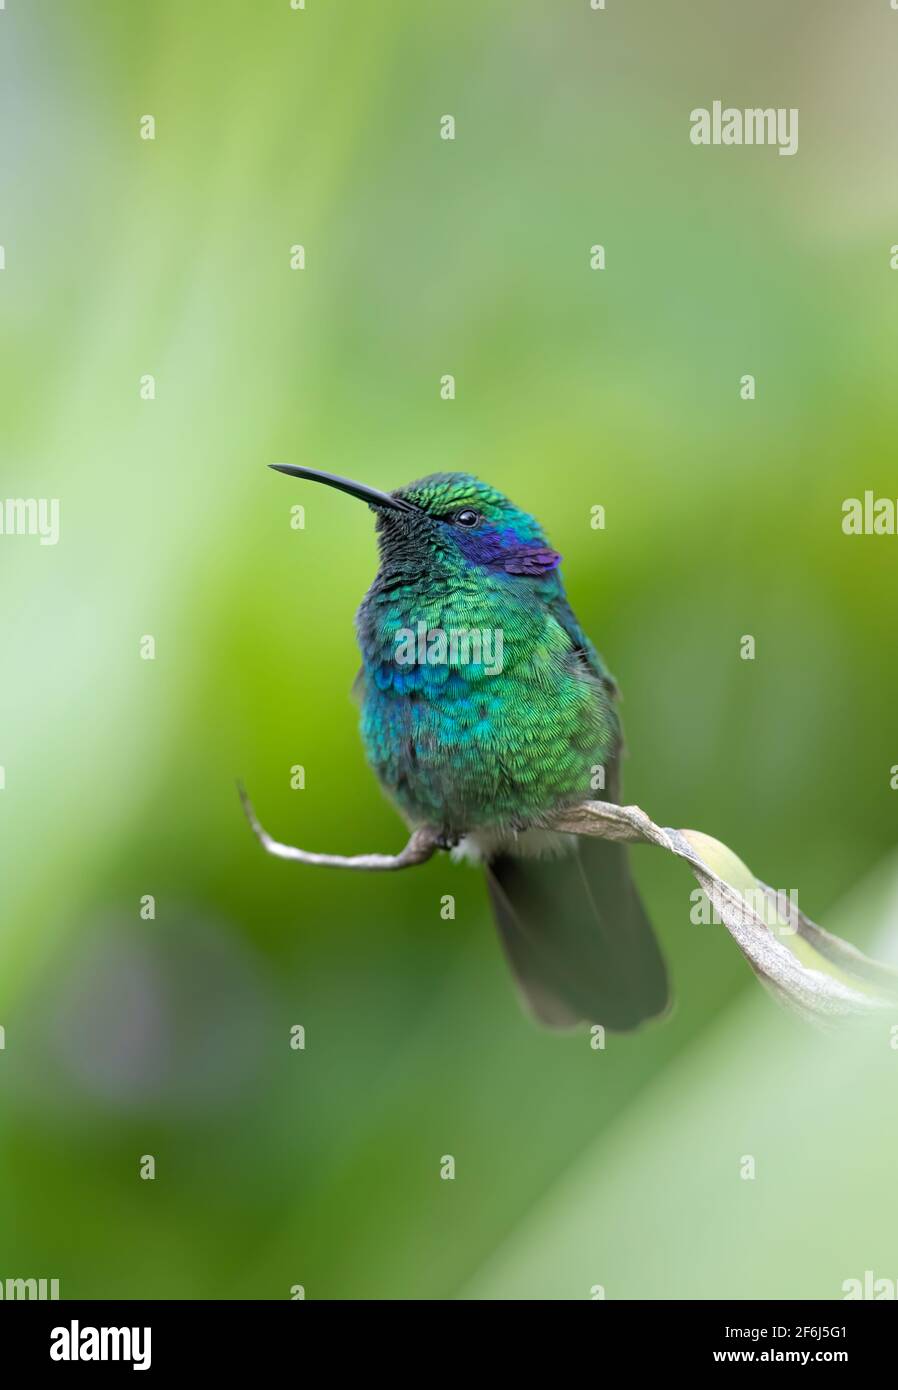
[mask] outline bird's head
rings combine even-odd
[[[368,503],[374,511],[382,562],[385,567],[441,564],[453,567],[470,566],[522,576],[538,577],[555,571],[562,557],[547,544],[537,520],[517,507],[499,491],[467,473],[436,473],[386,494],[364,484],[310,468],[278,463],[271,467],[289,475],[326,484]]]

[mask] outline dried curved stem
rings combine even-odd
[[[806,1018],[823,1023],[898,1007],[898,972],[863,955],[855,948],[824,931],[795,908],[783,907],[778,898],[723,844],[697,832],[658,827],[639,807],[591,801],[559,810],[541,823],[545,828],[615,841],[654,844],[685,860],[712,905],[719,921],[725,926],[761,981],[783,1002]],[[395,855],[373,854],[343,856],[306,851],[274,840],[259,822],[243,786],[237,786],[250,825],[265,850],[276,857],[312,865],[368,871],[405,869],[428,861],[438,850],[448,847],[435,827],[424,827],[414,831],[404,849]],[[791,950],[782,938],[799,935],[812,964]]]
[[[238,782],[238,792],[249,824],[265,851],[275,857],[311,865],[368,871],[397,870],[421,864],[432,857],[441,844],[439,836],[427,826],[413,833],[404,849],[398,855],[370,854],[345,856],[307,851],[275,840],[259,822],[251,801],[242,784]]]

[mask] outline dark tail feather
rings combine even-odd
[[[560,858],[523,858],[501,853],[487,867],[488,884],[499,932],[508,959],[530,1011],[546,1026],[564,1029],[583,1021],[624,1032],[663,1012],[669,1004],[667,973],[654,934],[631,877],[626,846],[584,837],[571,855]]]

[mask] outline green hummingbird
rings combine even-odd
[[[364,501],[374,510],[381,563],[355,618],[363,664],[355,685],[362,705],[361,730],[368,761],[410,827],[431,826],[455,856],[483,863],[500,939],[526,1005],[540,1023],[560,1029],[586,1021],[615,1031],[630,1030],[667,1009],[669,994],[665,965],[633,881],[624,844],[556,833],[545,826],[552,811],[596,797],[617,801],[622,735],[615,703],[617,686],[569,605],[559,570],[561,556],[548,544],[537,521],[494,488],[465,473],[437,473],[389,493],[309,467],[274,464],[275,470],[325,484]]]

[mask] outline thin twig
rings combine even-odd
[[[414,831],[404,849],[398,855],[370,854],[345,856],[307,851],[277,841],[266,831],[257,818],[251,801],[242,783],[238,782],[238,792],[249,823],[260,843],[267,853],[282,859],[319,866],[368,871],[397,870],[415,866],[429,860],[440,846],[440,837],[428,826]]]

